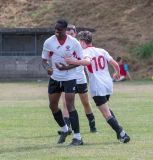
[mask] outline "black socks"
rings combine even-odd
[[[65,125],[65,124],[61,110],[57,111],[59,112],[53,114],[54,118],[60,127],[66,126]]]
[[[106,119],[106,120],[109,125],[117,132],[115,133],[121,134],[119,133],[123,130],[122,129],[116,120],[113,116],[111,116]]]
[[[79,121],[78,114],[76,110],[75,110],[71,112],[69,112],[69,117],[71,124],[72,129],[74,132],[75,133],[80,133]]]
[[[90,129],[95,129],[95,118],[93,114],[93,113],[89,114],[86,114],[87,118],[89,122]]]
[[[68,127],[70,128],[70,119],[68,117],[64,117],[64,120]]]

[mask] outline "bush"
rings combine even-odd
[[[153,58],[153,40],[152,40],[148,42],[147,43],[140,46],[135,46],[137,47],[132,46],[130,49],[130,52],[133,56],[142,58],[146,59]]]

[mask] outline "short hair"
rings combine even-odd
[[[69,30],[74,30],[72,31],[76,32],[76,27],[74,25],[70,24],[69,23],[66,30],[71,31]]]
[[[117,57],[116,60],[118,62],[123,59],[121,57]]]
[[[86,41],[84,42],[87,44],[91,44],[92,40],[92,33],[89,31],[80,31],[78,35],[79,39],[80,40]]]
[[[57,21],[56,23],[62,24],[64,28],[67,28],[68,24],[68,22],[64,19],[62,18],[58,20]]]

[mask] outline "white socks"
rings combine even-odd
[[[80,140],[81,140],[81,136],[80,133],[74,133],[74,138]]]
[[[63,132],[67,132],[68,130],[68,126],[66,125],[62,127],[61,127]]]
[[[124,137],[125,136],[125,132],[123,131],[121,131],[120,134],[121,137]]]
[[[80,133],[74,133],[74,138],[80,140],[81,140],[81,136]],[[62,127],[61,127],[63,132],[67,132],[68,130],[68,126],[66,125]]]

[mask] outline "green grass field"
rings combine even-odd
[[[0,160],[75,160],[153,160],[153,124],[152,126],[153,118],[153,81],[149,80],[136,80],[132,82],[128,81],[116,83],[114,85],[114,94],[110,97],[109,106],[114,112],[119,122],[123,127],[126,132],[130,135],[131,141],[126,144],[121,144],[117,141],[115,132],[111,128],[106,122],[99,111],[94,104],[93,100],[91,99],[93,110],[96,120],[96,124],[99,134],[94,134],[89,132],[88,122],[84,112],[84,111],[77,94],[76,97],[76,107],[79,114],[81,134],[84,142],[84,146],[74,147],[68,147],[67,145],[71,142],[73,135],[68,136],[65,143],[61,144],[57,144],[58,139],[57,130],[60,129],[54,120],[48,106],[47,87],[49,82],[28,82],[0,83]],[[62,107],[61,102],[60,100],[60,106]]]

